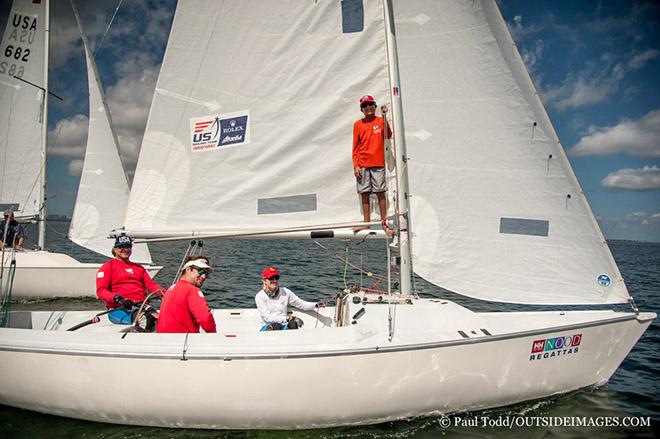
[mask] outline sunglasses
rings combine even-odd
[[[276,275],[272,276],[266,279],[271,281],[275,280],[279,280],[280,278],[280,276],[279,275]]]
[[[121,244],[114,247],[122,249],[130,249],[132,248],[132,244]]]
[[[208,278],[210,277],[210,272],[204,269],[198,269],[197,272],[199,276],[205,275],[207,279]]]
[[[370,103],[365,103],[361,105],[361,108],[367,108],[365,107],[371,106],[375,107],[376,105],[377,104],[372,102]]]

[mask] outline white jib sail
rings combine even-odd
[[[107,239],[111,230],[121,227],[129,198],[129,186],[119,153],[118,143],[113,131],[111,119],[105,104],[101,85],[91,51],[83,38],[88,70],[89,100],[89,121],[88,134],[84,164],[69,232],[69,238],[74,242],[93,251],[109,257],[115,240]],[[134,244],[131,260],[140,263],[152,263],[147,244]]]
[[[388,85],[382,2],[346,2],[297,0],[199,1],[179,2],[148,121],[124,225],[130,233],[156,235],[160,232],[223,231],[259,230],[363,220],[352,168],[351,152],[353,123],[360,118],[359,97],[368,93],[384,104],[388,93]]]
[[[45,2],[34,2],[30,0],[15,0],[12,5],[0,47],[0,208],[13,207],[17,216],[33,216],[39,214],[40,196],[40,173],[44,164],[42,130],[43,125],[44,83],[44,62]]]
[[[410,177],[414,265],[415,271],[429,281],[461,294],[487,300],[533,304],[625,303],[629,296],[620,274],[499,11],[493,1],[458,1],[408,0],[397,1],[395,10]]]

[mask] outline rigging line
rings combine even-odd
[[[46,226],[51,230],[56,233],[56,234],[66,238],[68,238],[68,234],[67,233],[63,233],[54,228],[55,227],[51,225],[47,222],[45,222]]]
[[[105,38],[108,33],[111,26],[117,14],[120,7],[123,2],[123,0],[119,0],[119,2],[103,35],[102,36],[97,48],[95,49],[93,53],[94,57],[96,57],[96,55],[100,50],[104,41]]]
[[[348,241],[346,242],[345,243],[345,261],[343,278],[344,282],[344,288],[348,288],[347,282],[347,278],[349,254],[349,241]]]
[[[313,240],[314,243],[329,253],[335,258],[341,261],[346,263],[351,267],[370,277],[374,275],[372,274],[374,273],[364,270],[358,266],[345,259],[341,256],[335,253],[333,253],[333,251],[316,240]]]

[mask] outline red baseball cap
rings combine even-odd
[[[366,103],[373,103],[375,104],[376,102],[373,96],[369,95],[365,95],[360,98],[360,106],[361,106]]]
[[[280,276],[280,273],[278,269],[272,266],[267,266],[262,272],[262,277],[263,279],[267,279],[271,277],[276,275]]]

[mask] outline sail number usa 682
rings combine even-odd
[[[7,74],[10,76],[22,77],[25,70],[24,64],[29,61],[31,53],[31,47],[35,40],[36,32],[38,21],[37,17],[22,14],[14,12],[9,20],[4,39],[6,45],[1,48],[0,52],[3,58],[0,62],[0,74]]]

